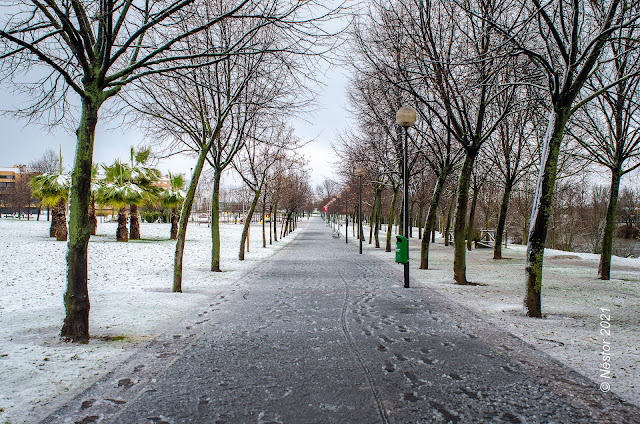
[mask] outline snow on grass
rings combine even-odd
[[[640,259],[613,257],[610,282],[597,279],[599,255],[545,249],[542,292],[543,319],[526,318],[523,314],[523,302],[525,290],[525,264],[526,246],[511,245],[502,251],[504,260],[493,260],[493,249],[474,249],[467,253],[467,278],[479,286],[460,286],[453,283],[453,246],[445,247],[442,238],[437,238],[435,244],[431,244],[429,259],[429,270],[420,270],[420,240],[413,238],[410,245],[411,277],[417,281],[417,285],[431,288],[480,315],[579,372],[596,383],[609,382],[612,391],[629,401],[640,404],[640,291]],[[386,232],[380,232],[381,250],[368,244],[369,228],[365,228],[364,248],[370,253],[390,263],[395,260],[395,242],[390,253],[384,252]],[[601,379],[600,365],[602,361],[603,339],[611,344],[612,379]],[[611,334],[601,333],[601,308],[609,309],[611,317]],[[357,244],[357,237],[351,241]]]
[[[89,246],[89,294],[91,303],[90,320],[91,343],[84,345],[70,344],[59,341],[59,333],[64,317],[63,295],[66,288],[66,258],[67,244],[48,237],[50,224],[45,221],[24,221],[0,219],[0,367],[3,376],[0,391],[0,422],[17,423],[30,422],[32,418],[52,409],[61,395],[76,391],[93,383],[111,368],[128,357],[142,342],[149,341],[171,322],[187,312],[196,308],[292,240],[298,232],[266,248],[262,247],[261,226],[252,225],[250,251],[243,262],[237,259],[242,225],[221,224],[221,273],[210,273],[210,227],[193,223],[189,224],[184,258],[183,293],[172,293],[175,242],[169,240],[170,224],[141,224],[141,240],[120,243],[115,241],[116,223],[99,223],[97,236],[92,236]]]

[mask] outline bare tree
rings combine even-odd
[[[601,254],[598,272],[599,279],[609,280],[611,267],[616,210],[621,180],[623,176],[640,167],[640,119],[638,115],[640,111],[640,57],[636,40],[638,31],[635,26],[623,29],[613,36],[604,52],[602,62],[592,78],[586,84],[586,92],[603,92],[591,104],[587,105],[575,115],[571,125],[572,134],[577,142],[585,149],[588,159],[609,169],[611,174],[608,203],[601,243]],[[625,75],[630,77],[622,79]]]
[[[415,0],[395,3],[376,2],[370,14],[377,17],[377,30],[367,38],[359,38],[358,45],[370,65],[404,93],[411,95],[428,113],[429,118],[440,120],[440,124],[448,130],[464,151],[465,155],[459,175],[458,193],[454,229],[455,246],[454,263],[454,279],[459,284],[467,284],[465,246],[467,208],[472,170],[480,149],[510,109],[513,89],[514,69],[511,57],[500,50],[504,45],[497,31],[487,22],[507,15],[506,4],[495,1],[461,2]],[[429,93],[435,93],[437,103],[433,98]],[[383,44],[385,54],[380,53]]]
[[[487,154],[501,178],[501,183],[503,190],[495,234],[494,259],[502,259],[502,245],[508,212],[509,203],[513,189],[529,170],[537,156],[534,152],[537,148],[536,137],[537,120],[538,114],[534,104],[527,102],[511,114],[500,124],[496,134],[487,147]]]
[[[543,4],[538,0],[523,1],[519,7],[521,12],[511,27],[495,25],[517,49],[534,61],[547,80],[546,92],[551,106],[549,113],[547,129],[542,144],[542,154],[531,214],[527,250],[525,312],[530,317],[542,317],[541,304],[542,270],[545,244],[558,166],[558,159],[567,123],[574,113],[602,92],[598,91],[583,95],[583,87],[592,74],[606,45],[617,31],[638,20],[638,3],[623,4],[618,0],[595,2],[553,0]],[[628,75],[619,75],[618,80],[627,79]]]
[[[32,89],[34,101],[31,107],[18,113],[33,119],[46,115],[54,122],[63,119],[73,103],[72,94],[81,102],[81,114],[78,121],[76,155],[72,176],[69,246],[67,256],[67,271],[68,287],[65,296],[66,318],[60,334],[66,340],[87,343],[89,338],[89,298],[87,286],[87,248],[90,234],[88,213],[90,200],[91,173],[94,141],[99,112],[106,102],[120,93],[123,88],[139,78],[171,69],[185,69],[216,63],[241,50],[252,49],[249,42],[255,32],[266,25],[282,23],[282,30],[287,31],[302,19],[308,23],[309,14],[297,13],[299,9],[322,5],[293,1],[287,5],[270,1],[237,0],[223,3],[217,14],[210,8],[204,13],[202,7],[209,2],[190,0],[163,1],[151,0],[139,4],[131,0],[120,2],[109,0],[97,2],[44,2],[26,1],[3,1],[6,12],[0,20],[0,71],[2,78],[20,84],[26,72],[31,82],[35,77],[38,83],[20,86]],[[253,22],[232,44],[221,49],[185,52],[183,42],[195,34],[215,26],[235,16],[241,16]],[[207,19],[193,19],[204,15]]]
[[[244,261],[249,228],[261,195],[266,184],[273,175],[273,171],[277,164],[287,162],[287,154],[301,146],[300,140],[293,134],[293,130],[282,123],[269,123],[257,121],[248,135],[249,141],[245,143],[242,150],[235,158],[233,165],[245,184],[253,194],[249,209],[246,215],[240,243],[239,259]],[[263,242],[265,237],[263,233]]]

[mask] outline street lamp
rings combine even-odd
[[[409,181],[408,158],[408,128],[414,125],[416,121],[416,113],[412,108],[406,107],[401,107],[396,114],[396,121],[398,125],[404,128],[404,141],[403,164],[403,184],[404,188],[403,199],[404,208],[403,213],[403,233],[408,241],[409,233],[409,208],[408,203],[409,199],[408,192]],[[409,289],[409,265],[408,260],[404,265],[404,287]],[[407,257],[408,259],[408,243],[407,245]]]
[[[355,173],[359,180],[359,195],[358,218],[358,226],[359,248],[359,253],[362,254],[363,239],[362,212],[362,178],[365,174],[364,168],[360,167],[355,169]]]

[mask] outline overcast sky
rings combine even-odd
[[[297,121],[290,123],[296,130],[296,134],[304,140],[315,140],[303,148],[302,152],[308,160],[311,168],[311,183],[314,188],[326,177],[331,179],[333,171],[332,164],[336,161],[331,146],[337,133],[347,125],[345,109],[345,96],[344,91],[346,80],[342,69],[331,66],[321,78],[325,85],[320,89],[319,108],[315,115],[307,118],[309,122]],[[33,124],[25,126],[26,122],[5,116],[0,116],[0,128],[2,132],[2,154],[0,160],[0,167],[27,164],[39,157],[49,148],[53,148],[57,153],[62,146],[63,163],[66,170],[72,169],[75,152],[76,136],[61,128],[56,128],[50,132],[45,128]],[[111,163],[117,158],[128,160],[130,146],[138,146],[147,144],[142,132],[131,129],[109,129],[109,123],[103,120],[98,122],[94,153],[94,163]],[[195,158],[175,157],[160,162],[158,168],[163,172],[182,172],[189,176],[190,170],[195,165]],[[22,105],[23,99],[17,98],[11,94],[6,86],[0,86],[0,109],[9,110]]]

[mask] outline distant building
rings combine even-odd
[[[165,176],[156,181],[152,183],[153,185],[167,190],[171,188],[171,182],[168,175],[165,175]]]
[[[0,212],[7,213],[22,209],[30,210],[34,203],[38,204],[36,200],[31,198],[31,190],[22,182],[27,182],[34,174],[27,171],[26,165],[15,165],[12,167],[0,167],[0,208]]]
[[[15,186],[15,182],[21,177],[21,174],[26,174],[26,165],[15,165],[12,167],[0,167],[0,192],[5,191]]]

